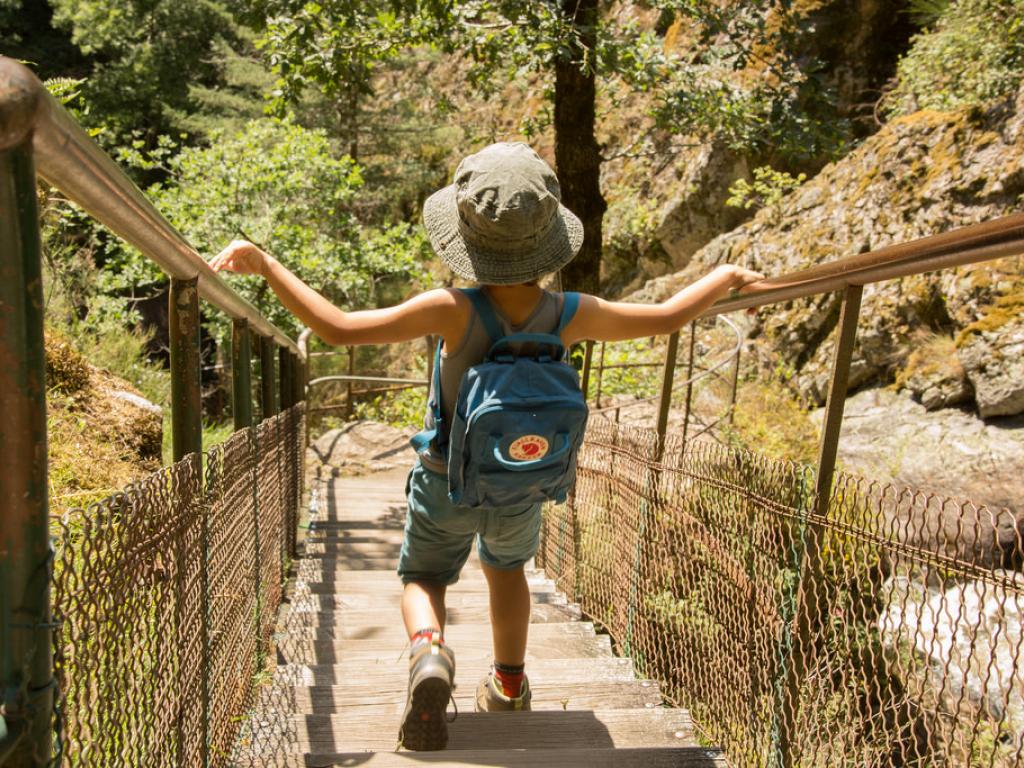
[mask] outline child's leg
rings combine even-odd
[[[489,587],[490,611],[495,663],[508,666],[519,666],[524,663],[531,612],[531,598],[527,581],[522,566],[511,569],[499,569],[481,563]]]
[[[445,597],[447,586],[441,583],[424,581],[413,581],[405,584],[401,604],[402,615],[406,630],[410,640],[417,631],[425,629],[438,629],[443,632],[446,620]]]

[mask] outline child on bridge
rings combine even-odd
[[[523,567],[537,551],[541,521],[541,504],[483,509],[460,507],[449,499],[446,460],[437,440],[432,440],[421,454],[407,481],[408,515],[398,569],[403,585],[402,614],[411,645],[408,699],[399,738],[408,749],[442,749],[448,740],[445,712],[454,681],[454,654],[444,641],[446,588],[457,581],[475,540],[489,590],[494,657],[493,672],[480,682],[475,700],[478,711],[529,710],[531,695],[524,668],[532,600]],[[525,144],[498,143],[464,159],[457,170],[453,184],[433,194],[424,205],[423,220],[433,248],[457,276],[478,285],[505,333],[551,333],[561,327],[564,295],[539,288],[539,279],[560,269],[576,255],[585,236],[579,219],[560,203],[560,186],[551,168]],[[212,269],[262,275],[283,304],[328,344],[343,345],[394,343],[434,334],[443,340],[440,368],[440,426],[428,407],[427,427],[450,428],[459,382],[466,369],[482,361],[493,340],[468,294],[448,288],[426,291],[394,307],[348,313],[332,305],[273,258],[248,241],[234,241],[211,261]],[[680,328],[730,291],[746,290],[763,275],[735,266],[724,264],[664,302],[654,305],[610,302],[594,296],[580,295],[577,311],[559,333],[565,347],[582,340],[613,341],[670,333]]]

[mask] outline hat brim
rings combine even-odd
[[[482,284],[505,285],[528,282],[558,270],[574,258],[582,245],[584,233],[582,223],[568,208],[559,204],[556,220],[542,240],[524,253],[500,252],[486,249],[467,241],[460,230],[456,196],[456,185],[452,184],[436,192],[425,201],[423,211],[423,222],[433,249],[459,277]]]

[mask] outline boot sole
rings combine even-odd
[[[440,677],[428,677],[418,682],[411,691],[401,727],[400,738],[402,745],[409,750],[420,751],[442,750],[447,746],[448,734],[446,715],[447,706],[451,695],[451,685]]]

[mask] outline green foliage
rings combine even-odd
[[[365,419],[384,423],[399,428],[413,427],[418,429],[422,427],[427,400],[427,390],[423,387],[415,387],[378,395],[370,401],[356,402],[353,415],[357,419]]]
[[[402,46],[413,41],[410,28],[401,23],[395,13],[381,9],[379,5],[349,0],[271,0],[267,3],[270,14],[259,45],[268,51],[271,65],[280,76],[277,107],[283,113],[289,100],[296,100],[308,86],[315,86],[332,98],[342,95],[368,95],[372,92],[370,81],[376,67],[398,53]]]
[[[655,113],[658,127],[672,133],[722,140],[733,149],[763,156],[775,154],[795,163],[840,155],[848,145],[851,126],[835,112],[835,98],[822,73],[822,64],[805,53],[801,38],[813,32],[794,5],[770,0],[727,0],[660,0],[656,5],[670,18],[689,26],[693,45],[665,60],[657,91],[660,103]]]
[[[257,243],[330,300],[347,308],[361,308],[402,296],[421,275],[421,262],[427,251],[424,237],[417,229],[401,224],[382,230],[363,230],[352,213],[353,199],[362,185],[361,169],[347,157],[333,158],[324,132],[308,130],[294,124],[266,119],[249,123],[244,131],[234,135],[216,135],[210,147],[187,148],[164,161],[172,177],[149,191],[156,205],[201,253],[212,256],[233,238],[245,237]],[[298,333],[298,321],[273,298],[262,279],[252,276],[228,276],[230,283],[269,319],[290,334]],[[120,250],[108,289],[115,291],[158,278],[157,268],[133,252]]]
[[[603,364],[606,366],[600,378],[602,403],[606,398],[618,395],[629,395],[641,398],[653,396],[660,390],[660,371],[657,363],[663,358],[663,353],[655,347],[653,339],[634,339],[620,342],[609,343],[604,346]],[[601,348],[599,344],[594,350],[592,363],[593,367],[590,386],[591,392],[596,394],[597,381],[600,364]],[[655,363],[655,365],[644,367],[611,367],[628,365],[636,363]]]
[[[728,442],[739,447],[766,455],[772,458],[804,463],[811,463],[816,459],[818,442],[817,430],[810,420],[806,410],[783,385],[770,383],[746,382],[739,387],[732,425],[726,435]]]
[[[909,51],[900,60],[897,73],[898,85],[884,100],[885,110],[892,115],[906,114],[919,109],[947,110],[981,104],[1011,95],[1019,86],[1024,75],[1024,0],[960,0],[948,4],[932,27],[914,37]]]
[[[795,177],[786,172],[775,170],[769,166],[761,166],[754,169],[752,183],[740,177],[729,189],[730,196],[726,201],[726,205],[743,208],[747,210],[773,206],[780,202],[785,195],[794,190],[806,181],[806,174],[800,173]]]
[[[219,83],[219,71],[210,54],[215,41],[233,37],[235,25],[226,5],[214,0],[50,0],[55,26],[69,30],[73,44],[93,62],[92,71],[83,87],[85,98],[93,107],[93,113],[117,137],[143,129],[149,138],[171,131],[180,125],[182,115],[194,109],[189,92],[191,85]]]
[[[947,12],[952,0],[910,0],[906,12],[917,26],[924,28],[932,25]]]

